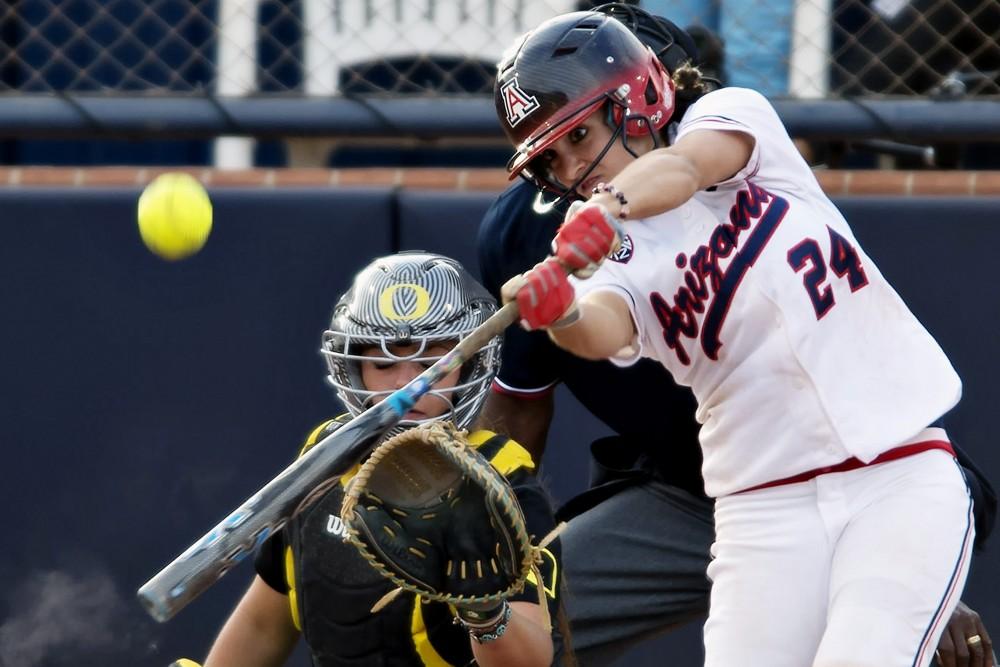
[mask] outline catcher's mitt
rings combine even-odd
[[[464,434],[445,422],[434,422],[399,433],[379,446],[348,485],[341,513],[351,541],[369,563],[401,589],[411,591],[425,599],[449,603],[457,607],[484,606],[500,603],[512,594],[521,590],[529,574],[535,570],[538,548],[531,546],[520,507],[508,481],[465,441]]]

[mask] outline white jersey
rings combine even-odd
[[[664,214],[626,223],[627,240],[590,280],[574,281],[578,295],[599,290],[614,290],[626,299],[639,331],[636,348],[614,362],[627,366],[643,355],[660,361],[680,383],[691,387],[698,401],[706,492],[716,497],[844,461],[852,456],[866,462],[917,435],[959,401],[962,384],[946,356],[861,248],[841,214],[823,192],[767,100],[753,90],[730,88],[710,93],[690,107],[679,126],[678,137],[698,129],[737,130],[751,135],[756,143],[747,166],[733,178]]]

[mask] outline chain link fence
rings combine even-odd
[[[491,92],[495,61],[516,37],[548,17],[588,4],[573,0],[153,0],[23,0],[0,4],[0,93],[87,93],[322,96],[341,95],[477,95]],[[644,0],[640,6],[684,26],[698,26],[697,35],[709,48],[721,45],[722,60],[712,65],[729,84],[753,87],[772,97],[817,98],[931,95],[935,96],[1000,95],[1000,0]]]

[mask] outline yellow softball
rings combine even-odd
[[[179,260],[198,252],[206,242],[212,227],[212,205],[207,193],[198,180],[185,173],[164,173],[150,182],[139,197],[137,217],[140,235],[145,245],[154,253],[167,260]]]

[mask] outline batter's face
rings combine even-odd
[[[380,347],[372,347],[365,350],[360,354],[373,359],[360,361],[362,380],[367,390],[377,392],[392,392],[402,387],[432,365],[433,361],[421,361],[411,360],[397,361],[386,358]],[[425,394],[404,417],[404,419],[417,421],[442,416],[450,407],[440,398],[432,394]],[[455,342],[443,343],[430,344],[419,356],[422,358],[443,356],[454,347]],[[394,355],[405,358],[416,354],[419,349],[418,343],[408,345],[389,345],[388,349]],[[456,369],[435,384],[434,389],[439,391],[449,389],[455,386],[459,380],[460,369]],[[379,402],[385,398],[385,394],[375,397],[374,402]],[[441,392],[450,397],[450,392]]]
[[[605,121],[606,113],[604,109],[598,109],[539,155],[540,167],[547,168],[551,177],[563,184],[572,184],[587,171],[611,139],[613,132]],[[636,157],[625,148],[619,137],[613,144],[597,165],[575,189],[582,198],[589,198],[593,188],[598,183],[610,181]],[[652,136],[629,137],[628,146],[638,155],[642,155],[655,147]]]

